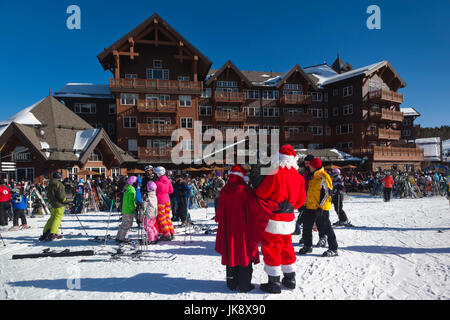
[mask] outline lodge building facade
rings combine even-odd
[[[90,118],[90,123],[102,123],[117,145],[138,159],[139,164],[154,163],[170,163],[170,150],[175,146],[170,137],[174,129],[183,128],[193,132],[195,121],[202,120],[202,131],[212,128],[223,130],[232,129],[279,130],[281,144],[289,143],[298,149],[336,148],[360,157],[367,157],[370,169],[410,166],[420,167],[424,152],[413,145],[394,147],[401,137],[401,125],[404,119],[400,106],[403,102],[403,94],[397,92],[407,85],[387,60],[356,69],[338,57],[332,65],[325,64],[302,68],[297,64],[285,73],[241,70],[229,60],[218,70],[211,69],[212,62],[160,17],[155,14],[97,56],[104,69],[110,71],[109,96],[100,97],[91,93],[90,97],[80,102],[74,84],[54,94],[76,113],[75,106],[83,106],[84,110],[98,103],[108,106],[108,115],[114,115],[108,123],[104,123],[105,113],[98,114],[98,122]],[[190,140],[180,141],[184,150],[193,150],[195,141]]]

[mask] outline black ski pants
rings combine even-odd
[[[390,201],[391,197],[391,194],[392,188],[384,188],[384,199],[386,202]]]
[[[344,210],[343,209],[343,195],[340,193],[335,193],[337,194],[333,195],[332,200],[334,207],[335,210],[338,216],[340,222],[344,222],[348,220],[348,219]]]
[[[316,210],[306,209],[303,213],[303,235],[304,247],[308,248],[312,247],[312,235],[314,223],[317,225],[319,232],[319,236],[326,235],[330,251],[331,250],[337,250],[338,248],[337,240],[329,218],[329,211],[324,211],[320,209]]]
[[[234,290],[238,289],[241,291],[247,291],[251,288],[251,284],[253,269],[251,262],[247,267],[239,266],[231,267],[226,265],[226,280],[227,286],[230,290]]]
[[[15,210],[14,213],[13,222],[13,226],[19,226],[19,218],[21,219],[22,225],[26,225],[27,224],[26,215],[26,210]]]
[[[0,226],[7,226],[9,217],[8,216],[8,212],[9,202],[0,202]]]

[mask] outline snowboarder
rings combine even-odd
[[[50,182],[47,188],[47,195],[48,201],[51,207],[50,211],[51,215],[45,226],[44,225],[43,234],[39,240],[42,241],[48,240],[51,241],[56,239],[60,239],[62,237],[58,233],[61,222],[64,215],[64,208],[67,203],[66,197],[65,188],[61,181],[62,177],[61,173],[56,172],[53,174],[53,178]]]
[[[281,293],[281,283],[286,287],[293,290],[296,286],[294,265],[296,261],[295,251],[292,245],[292,234],[295,230],[295,218],[294,209],[298,209],[304,204],[306,196],[304,185],[304,179],[298,171],[297,155],[291,145],[286,145],[281,147],[277,155],[276,164],[276,169],[271,174],[267,175],[255,191],[256,195],[261,199],[274,201],[280,205],[280,209],[276,211],[272,214],[265,230],[261,244],[265,264],[264,269],[268,275],[269,282],[261,285],[261,290],[271,293]],[[280,279],[283,273],[284,276],[280,284]]]
[[[343,199],[344,195],[343,194],[345,191],[345,187],[343,181],[341,177],[341,171],[338,169],[332,169],[332,178],[333,190],[332,201],[336,212],[338,216],[339,220],[332,225],[338,226],[342,226],[351,225],[344,210],[343,209]]]
[[[125,191],[123,195],[122,206],[122,221],[119,227],[119,229],[116,237],[116,241],[120,243],[125,241],[126,236],[128,232],[131,228],[133,223],[134,217],[134,212],[136,209],[136,191],[133,186],[137,181],[137,176],[132,176],[127,179],[127,185]]]
[[[170,199],[169,194],[173,194],[173,188],[172,184],[165,174],[167,173],[164,167],[157,167],[154,171],[158,178],[155,183],[156,183],[157,187],[156,193],[158,201],[158,205],[157,228],[161,236],[160,240],[165,241],[170,241],[174,239],[175,232],[170,216]]]
[[[329,211],[331,208],[331,193],[333,189],[331,178],[325,171],[319,158],[314,158],[308,165],[314,177],[309,182],[306,203],[306,208],[303,214],[303,231],[304,247],[300,249],[299,254],[312,253],[312,231],[315,222],[324,232],[327,237],[329,248],[322,256],[327,257],[338,256],[338,246],[334,232],[329,219]]]
[[[14,214],[13,221],[13,227],[9,230],[13,231],[21,229],[26,229],[30,228],[28,227],[26,218],[28,203],[28,199],[22,194],[21,194],[19,189],[14,189],[13,191],[12,202],[12,206]],[[20,218],[22,223],[19,227],[19,217]]]
[[[215,251],[221,255],[221,261],[222,265],[226,266],[226,279],[227,287],[231,290],[239,289],[240,292],[246,292],[250,291],[255,287],[251,283],[253,268],[253,264],[259,263],[259,254],[258,245],[261,240],[268,221],[273,211],[278,208],[277,203],[269,201],[263,201],[256,197],[253,191],[247,184],[244,179],[246,175],[245,169],[240,165],[235,165],[229,173],[229,177],[228,181],[221,191],[219,198],[218,209],[215,216],[215,220],[218,224],[215,246]]]
[[[150,244],[156,244],[158,240],[158,232],[155,227],[156,219],[158,211],[157,199],[156,195],[157,185],[152,181],[148,181],[146,188],[145,188],[148,192],[144,193],[142,207],[143,205],[143,222],[144,228],[147,234],[147,237]]]

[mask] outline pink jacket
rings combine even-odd
[[[170,199],[169,194],[173,194],[173,187],[171,181],[166,177],[168,176],[163,175],[155,182],[157,186],[156,193],[157,199],[159,204],[170,202]]]

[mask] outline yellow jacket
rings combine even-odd
[[[320,208],[325,211],[329,211],[331,208],[331,196],[333,188],[331,177],[325,171],[323,167],[314,172],[313,178],[309,182],[306,203],[306,209],[316,210]]]

